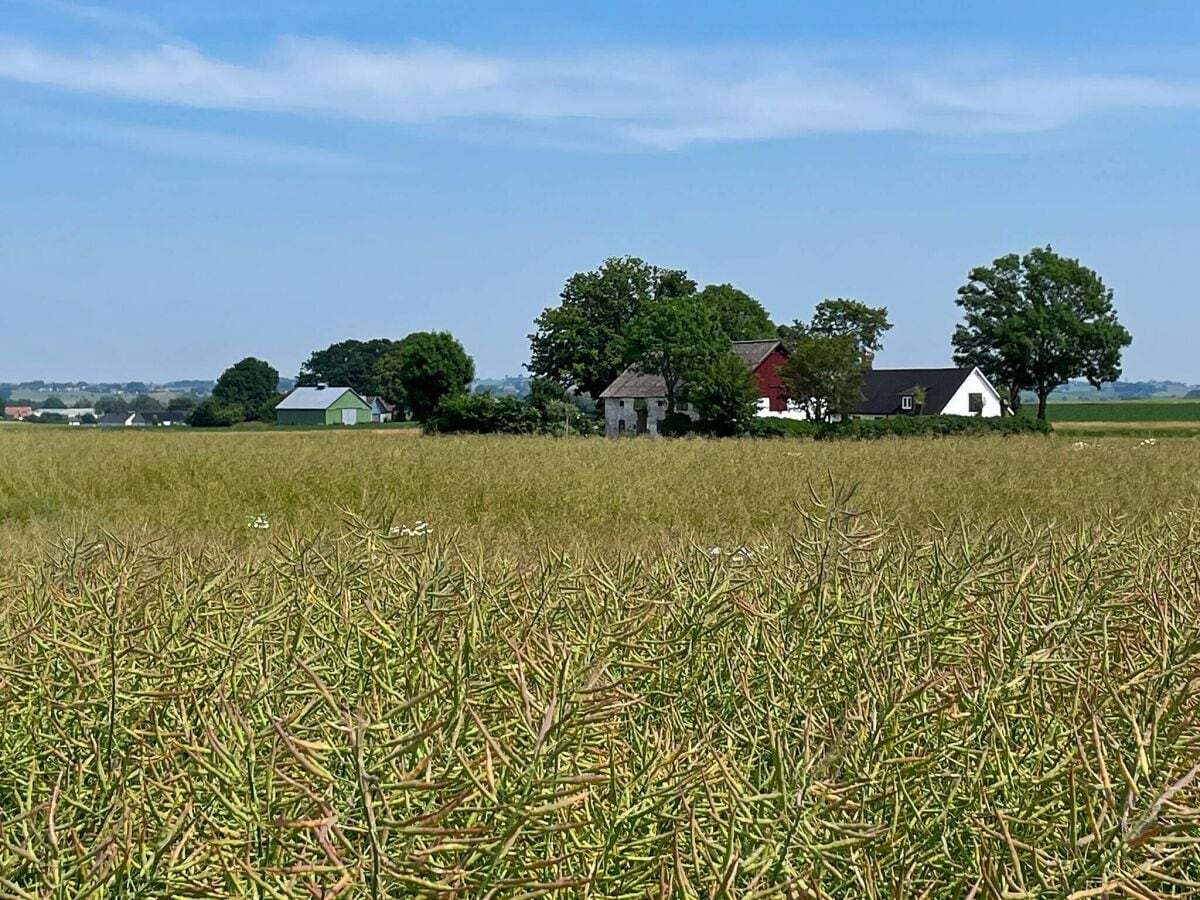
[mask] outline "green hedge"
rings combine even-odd
[[[1020,417],[1004,417],[988,418],[964,416],[903,416],[886,419],[853,419],[844,423],[822,424],[805,421],[771,418],[758,418],[747,424],[744,430],[744,436],[762,438],[786,437],[822,440],[857,439],[875,439],[892,436],[919,436],[980,435],[1046,434],[1052,430],[1047,422]]]

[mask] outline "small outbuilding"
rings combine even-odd
[[[374,423],[384,423],[393,421],[395,414],[395,406],[384,399],[383,397],[375,395],[376,396],[368,396],[364,398],[371,410],[371,421]]]
[[[320,384],[315,386],[297,387],[279,402],[275,407],[277,423],[281,425],[354,425],[371,423],[372,417],[371,406],[351,388]]]

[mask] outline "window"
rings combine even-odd
[[[685,413],[689,411],[690,407],[689,403],[684,401],[677,401],[676,406],[676,411],[679,412]]]
[[[657,402],[657,406],[661,408],[665,406],[665,401],[663,400],[658,400]]]
[[[624,400],[620,400],[619,403],[619,405],[622,409],[625,405],[625,401]]]
[[[982,392],[978,393],[970,393],[968,399],[970,413],[975,414],[982,414],[984,407],[984,398]]]
[[[901,397],[901,409],[904,411],[912,411],[914,408],[914,398],[910,395],[905,395]]]

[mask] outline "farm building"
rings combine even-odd
[[[380,423],[393,421],[395,413],[395,406],[387,401],[382,396],[368,396],[364,398],[371,410],[371,421],[374,423]]]
[[[978,368],[912,368],[908,369],[872,369],[865,373],[863,384],[864,400],[853,414],[854,418],[887,418],[904,415],[949,415],[995,417],[1003,415],[1004,407],[998,392]],[[659,423],[667,413],[665,382],[660,376],[644,374],[631,365],[603,393],[606,436],[657,435]],[[759,417],[807,419],[806,412],[787,398],[777,370],[787,359],[787,352],[779,341],[733,341],[732,350],[755,376],[759,387]],[[677,401],[677,410],[696,421],[698,413],[685,402]]]
[[[33,415],[33,409],[29,406],[13,406],[4,406],[3,411],[4,418],[22,420]]]
[[[666,384],[660,376],[642,373],[636,366],[629,366],[600,396],[604,404],[606,435],[611,437],[640,434],[657,435],[659,422],[667,415]],[[783,416],[788,414],[787,401],[777,370],[787,360],[787,353],[778,340],[732,341],[731,350],[755,376],[759,387],[759,416]],[[695,420],[699,417],[696,412],[687,402],[677,402],[677,411]]]
[[[353,425],[370,423],[372,414],[371,406],[355,391],[347,387],[335,387],[322,384],[310,387],[297,387],[279,402],[275,407],[277,423],[281,425]]]
[[[997,417],[1002,415],[1004,407],[998,392],[978,368],[919,368],[915,369],[872,369],[865,374],[863,387],[864,401],[855,411],[855,418],[887,418],[904,415],[947,415]]]

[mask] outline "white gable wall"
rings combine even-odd
[[[1002,405],[999,395],[985,376],[976,367],[963,382],[947,404],[940,412],[945,415],[971,416],[977,414],[970,411],[969,394],[978,393],[983,394],[983,409],[981,415],[986,418],[1002,416]]]

